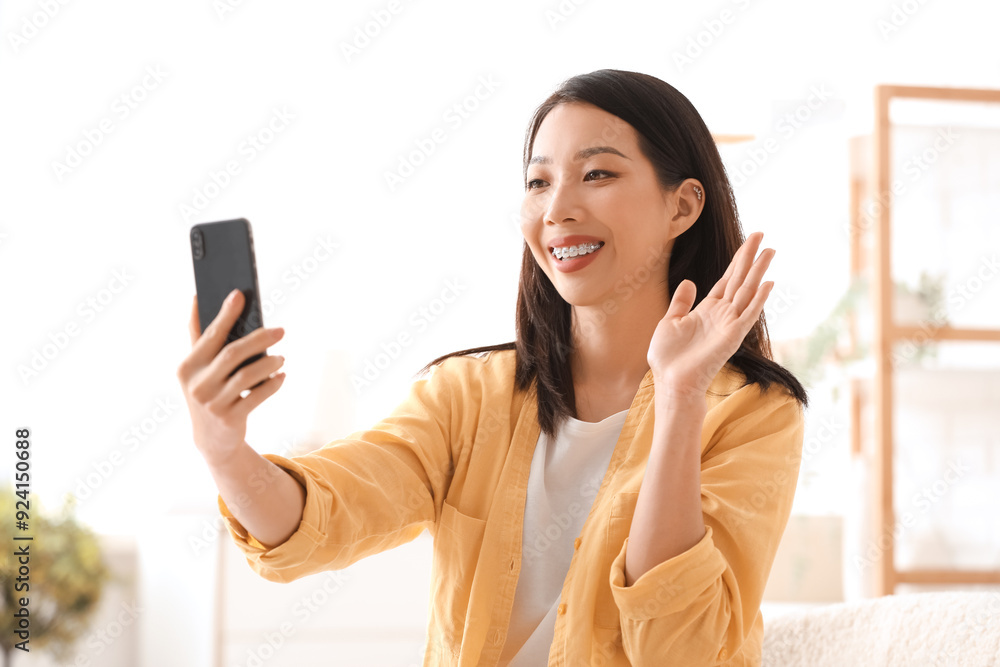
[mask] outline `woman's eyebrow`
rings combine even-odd
[[[611,153],[622,157],[626,159],[630,159],[618,150],[610,146],[597,146],[584,149],[578,152],[575,156],[574,160],[582,160],[597,154],[604,153]],[[551,163],[551,158],[541,155],[536,155],[531,158],[528,164],[547,164]]]

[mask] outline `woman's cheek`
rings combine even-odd
[[[541,194],[529,194],[523,199],[521,209],[521,215],[522,225],[527,224],[533,224],[539,222],[547,205],[545,195]]]

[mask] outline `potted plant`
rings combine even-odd
[[[28,495],[27,530],[19,530],[16,523],[17,497],[9,484],[2,490],[4,501],[0,510],[0,534],[4,547],[0,552],[0,649],[3,655],[3,667],[10,667],[16,644],[21,641],[17,634],[19,618],[13,614],[22,609],[20,598],[28,598],[29,639],[26,646],[30,651],[47,650],[60,661],[68,658],[75,642],[84,632],[101,598],[103,588],[110,575],[103,558],[97,536],[75,518],[72,496],[68,496],[61,510],[56,513],[45,512],[35,494]],[[26,582],[20,569],[23,564],[14,549],[26,546],[28,550]],[[29,540],[14,540],[14,536],[33,538]],[[18,583],[22,590],[15,590]]]
[[[872,317],[869,281],[863,277],[855,277],[825,319],[808,336],[775,346],[783,363],[806,387],[819,383],[831,366],[843,368],[868,359],[870,355],[870,342],[866,339],[864,330],[852,341],[851,328],[852,319],[863,330]],[[916,288],[900,281],[894,284],[894,319],[901,324],[910,324],[930,320],[933,314],[943,312],[944,296],[943,277],[921,273]],[[932,342],[914,343],[915,353],[907,357],[916,362],[936,355],[936,345]],[[944,325],[946,321],[938,321],[937,326]]]

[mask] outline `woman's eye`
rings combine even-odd
[[[595,169],[588,171],[585,175],[585,181],[604,180],[615,176],[615,174],[605,170]],[[528,181],[525,188],[528,190],[538,189],[549,184],[545,181],[537,178]]]

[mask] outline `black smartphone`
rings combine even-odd
[[[221,310],[224,300],[233,289],[240,289],[245,298],[244,309],[227,336],[226,345],[263,326],[252,231],[251,225],[245,218],[197,224],[191,227],[190,238],[197,296],[200,326],[202,334]],[[245,360],[230,374],[264,357],[265,353],[258,353]]]

